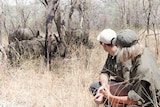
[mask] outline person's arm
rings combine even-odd
[[[109,89],[109,83],[108,85],[109,76],[108,72],[106,70],[108,63],[107,65],[107,61],[106,59],[106,63],[105,63],[101,72],[99,75],[99,81],[101,85],[98,89],[94,98],[94,100],[96,104],[100,104],[104,103],[104,95],[99,91],[103,89],[104,86],[106,89]]]
[[[137,104],[137,102],[135,101],[130,100],[128,97],[129,96],[116,96],[111,94],[109,90],[104,88],[104,89],[100,91],[103,93],[104,97],[108,99],[112,105],[121,104],[129,104],[129,105],[133,104]]]
[[[135,101],[131,101],[133,100],[128,99],[128,96],[117,96],[111,95],[109,98],[109,99],[111,102],[112,104],[112,102],[116,103],[125,104],[131,105],[132,104],[137,104],[137,102]]]
[[[108,78],[107,74],[105,73],[100,73],[99,78],[99,82],[101,83],[101,87],[98,89],[96,94],[94,98],[95,103],[98,104],[102,104],[104,101],[104,95],[99,91],[101,90],[105,87],[107,89],[109,89]]]
[[[112,62],[111,57],[112,59],[111,55],[108,55],[108,56],[102,70],[101,71],[101,72],[99,76],[99,82],[100,82],[102,86],[104,86],[109,89],[109,85],[108,81],[110,76],[110,72],[108,72],[108,67],[109,63],[108,65],[109,62],[112,63],[111,60]]]
[[[102,86],[107,87],[105,88],[109,89],[109,82],[108,84],[109,76],[107,74],[101,73],[99,77],[99,80]]]
[[[104,101],[104,95],[99,91],[103,89],[104,86],[106,89],[109,89],[109,85],[108,82],[109,78],[109,74],[106,69],[107,67],[108,69],[107,65],[108,67],[108,61],[110,58],[110,57],[109,55],[103,67],[103,69],[102,69],[100,74],[99,75],[99,81],[101,85],[102,86],[98,88],[100,89],[98,89],[94,98],[95,103],[100,104],[102,104]]]

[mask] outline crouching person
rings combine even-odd
[[[129,70],[131,66],[131,62],[129,61],[123,63],[118,60],[117,56],[119,52],[118,48],[114,45],[112,43],[117,37],[116,32],[111,29],[105,29],[98,35],[97,39],[100,43],[100,44],[103,48],[108,54],[107,58],[102,70],[101,71],[99,77],[99,82],[92,83],[89,89],[92,93],[94,97],[94,100],[96,104],[103,104],[106,106],[104,107],[109,107],[113,104],[109,100],[105,95],[106,94],[102,93],[103,91],[103,89],[105,89],[109,91],[114,95],[119,96],[126,96],[128,92],[129,88],[125,86],[127,80],[128,82],[129,76]],[[122,103],[119,105],[124,106],[124,104]]]

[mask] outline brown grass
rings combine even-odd
[[[51,71],[47,71],[45,67],[42,59],[24,61],[20,67],[14,68],[8,66],[7,68],[1,69],[0,82],[0,107],[98,107],[93,101],[93,97],[88,89],[91,83],[98,80],[98,74],[100,70],[101,70],[107,56],[107,53],[104,52],[102,48],[96,40],[97,32],[92,32],[90,38],[94,43],[95,49],[89,50],[83,47],[73,53],[69,59],[59,60],[54,60]],[[81,53],[77,56],[76,52]]]
[[[1,70],[0,81],[0,107],[56,107],[96,107],[95,103],[93,102],[93,98],[88,88],[93,81],[97,81],[98,73],[102,67],[104,60],[105,55],[102,54],[103,51],[95,51],[100,48],[98,47],[94,48],[96,49],[90,50],[86,49],[82,46],[78,51],[80,52],[79,56],[77,56],[75,51],[70,59],[65,59],[60,61],[56,60],[53,63],[52,69],[51,71],[47,71],[45,67],[42,59],[24,61],[22,65],[20,67],[14,68],[13,68],[9,66],[8,67]]]
[[[74,59],[76,60],[67,60],[73,65],[67,66],[62,64],[62,68],[59,68],[52,71],[48,71],[46,70],[44,65],[42,64],[37,66],[38,61],[26,61],[21,67],[17,68],[6,69],[5,71],[1,71],[0,80],[1,87],[0,96],[1,94],[0,101],[0,106],[2,105],[6,107],[72,107],[70,106],[77,107],[82,107],[88,105],[93,105],[92,98],[88,90],[89,83],[92,82],[92,71],[88,69],[86,72],[86,70],[83,66],[80,60]]]

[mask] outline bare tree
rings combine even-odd
[[[65,48],[70,47],[70,45],[78,43],[77,47],[78,46],[80,46],[80,43],[87,44],[88,40],[89,32],[89,20],[87,19],[87,15],[85,12],[87,9],[86,3],[87,4],[85,0],[82,1],[78,0],[71,0],[70,3],[70,7],[68,16],[68,20],[65,20],[61,18],[61,14],[62,15],[64,11],[61,11],[60,2],[60,0],[40,0],[41,3],[45,6],[47,11],[46,12],[46,40],[45,44],[46,48],[46,52],[45,56],[48,67],[51,62],[50,53],[50,40],[51,36],[56,35],[54,34],[53,33],[53,24],[55,24],[57,32],[58,32],[58,36],[60,40],[61,44],[60,47],[64,47]],[[75,15],[75,9],[77,13],[78,11],[79,18],[78,16],[78,24],[75,24],[75,20],[77,21],[77,20],[72,17],[74,13]],[[77,35],[80,35],[80,37],[78,36],[77,38]],[[68,26],[65,24],[68,23]],[[75,25],[77,26],[74,26]]]
[[[149,33],[150,29],[150,22],[151,12],[152,6],[151,2],[153,1],[149,0],[148,1],[148,10],[146,10],[145,5],[146,2],[143,0],[143,7],[145,12],[146,20],[146,25],[147,35],[145,37],[145,45],[146,47],[148,43],[147,38],[148,40],[147,36],[149,36],[150,32]]]
[[[75,41],[80,43],[76,44],[79,46],[81,42],[82,43],[86,44],[88,43],[89,31],[89,21],[86,10],[87,10],[88,6],[87,8],[87,4],[86,0],[81,0],[83,1],[77,0],[71,0],[70,4],[71,6],[69,13],[68,24],[68,36],[67,34],[68,38],[67,43],[76,43],[72,41],[74,41],[74,39],[77,39],[78,36],[79,40],[80,41]],[[77,14],[79,15],[78,20],[79,18],[78,24],[75,28],[74,25],[74,20],[75,20],[73,16],[73,15],[75,12],[79,12]],[[79,33],[74,33],[77,32],[78,32],[79,30]],[[77,37],[75,37],[76,35]]]
[[[1,16],[1,25],[3,26],[6,33],[6,34],[10,34],[9,33],[6,23],[6,17],[7,17],[4,9],[2,5],[2,12],[0,18]],[[2,25],[2,23],[3,23],[3,24]],[[2,30],[2,29],[1,28],[1,30]]]
[[[17,1],[19,0],[16,0],[16,8],[18,13],[19,13],[21,20],[22,27],[25,27],[23,28],[27,27],[27,21],[30,15],[31,11],[28,12],[28,14],[26,10],[25,12],[25,8],[23,3],[19,2]]]
[[[155,7],[153,11],[152,10],[153,18],[153,23],[152,21],[154,35],[155,39],[156,47],[155,46],[156,53],[156,57],[160,56],[159,55],[159,47],[158,49],[159,45],[159,31],[155,30],[158,29],[159,25],[159,14],[158,16],[159,12],[158,10],[160,6],[160,2],[155,1],[155,2],[154,6],[155,4],[154,8]]]
[[[57,10],[59,7],[59,1],[61,0],[48,0],[48,1],[46,0],[45,1],[41,1],[46,7],[47,8],[46,17],[46,29],[45,44],[45,50],[46,48],[45,53],[45,58],[46,58],[45,60],[47,64],[47,68],[50,69],[50,66],[49,66],[51,62],[51,45],[50,47],[51,41],[51,37],[53,33],[52,28],[52,22],[56,15],[55,15]]]
[[[120,18],[121,22],[120,20],[120,24],[121,26],[119,27],[125,28],[127,23],[127,18],[126,20],[127,16],[127,11],[126,7],[127,9],[126,4],[127,1],[126,0],[118,1],[120,0],[115,0],[119,8]]]
[[[154,1],[152,0],[148,0],[147,4],[148,3],[146,6],[146,1],[143,0],[143,9],[145,14],[146,24],[145,23],[146,27],[147,35],[145,35],[145,46],[148,46],[149,42],[149,38],[147,37],[154,35],[155,41],[155,52],[157,57],[159,54],[159,48],[158,50],[159,44],[159,37],[156,29],[158,29],[158,24],[159,22],[157,21],[158,17],[157,19],[158,13],[158,9],[160,5],[160,3],[155,0]],[[150,30],[152,30],[154,34],[152,34],[151,35]]]

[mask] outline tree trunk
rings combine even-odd
[[[45,1],[48,5],[47,10],[46,25],[46,29],[45,44],[45,59],[47,66],[48,69],[50,69],[51,59],[51,50],[50,52],[51,48],[51,37],[53,34],[52,28],[53,30],[52,26],[52,22],[55,16],[55,14],[59,5],[59,0],[49,0],[47,1],[49,2]]]

